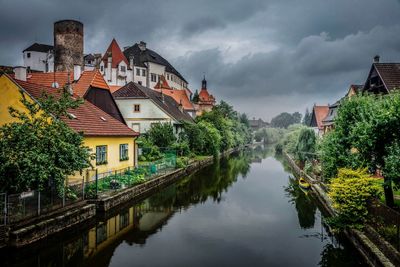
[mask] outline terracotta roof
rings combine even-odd
[[[23,50],[23,52],[28,51],[33,51],[46,53],[54,48],[52,45],[48,45],[44,44],[35,43],[33,44],[27,48]]]
[[[193,118],[185,111],[182,112],[179,108],[179,104],[171,97],[165,94],[164,95],[164,91],[179,91],[177,90],[163,90],[164,97],[158,90],[154,90],[132,82],[131,82],[114,92],[113,95],[117,101],[118,99],[141,98],[146,98],[150,99],[161,109],[166,113],[176,120],[179,121],[185,120],[186,121],[193,121]]]
[[[69,112],[77,118],[72,119],[70,118],[62,118],[63,121],[70,127],[77,132],[82,132],[86,136],[138,136],[139,134],[97,107],[84,99],[84,103],[75,109],[71,109]],[[14,82],[21,87],[36,100],[41,98],[43,91],[59,97],[59,91],[53,88],[14,79]],[[76,94],[75,97],[79,97]]]
[[[60,88],[66,85],[68,81],[68,72],[51,72],[45,73],[41,72],[37,72],[35,73],[31,73],[27,74],[27,82],[28,82],[40,85],[51,87],[55,80],[58,84]],[[73,72],[69,72],[69,81],[73,83]]]
[[[169,96],[173,98],[177,104],[180,104],[181,103],[184,109],[190,111],[195,110],[195,109],[192,103],[189,99],[185,90],[162,90],[162,93]],[[156,91],[161,93],[161,89],[153,89]]]
[[[377,71],[381,78],[384,84],[388,91],[390,91],[394,89],[395,88],[400,88],[400,63],[374,63],[373,65]]]
[[[203,88],[200,90],[199,97],[199,102],[204,102],[208,103],[207,102],[211,104],[215,103],[215,98],[211,95],[209,94],[207,89]]]
[[[122,52],[118,44],[114,38],[111,43],[105,53],[102,59],[103,63],[104,61],[105,66],[107,66],[108,60],[108,56],[111,52],[112,62],[111,61],[112,68],[117,68],[117,67],[121,61],[124,61],[129,67],[129,63],[127,59],[123,53]]]
[[[89,88],[92,87],[103,89],[110,90],[110,89],[99,70],[95,70],[91,71],[84,71],[81,75],[78,81],[73,85],[74,93],[82,97],[84,96]]]
[[[169,85],[164,75],[161,75],[159,80],[155,86],[154,89],[165,89],[170,90],[172,89]]]
[[[323,119],[327,117],[329,111],[329,107],[328,105],[324,106],[319,106],[315,105],[313,108],[313,115],[312,115],[315,119],[317,125],[316,125],[318,128],[322,130],[323,128],[323,122],[322,124]]]
[[[111,93],[115,92],[116,91],[122,87],[122,86],[113,85],[109,85],[109,86]]]

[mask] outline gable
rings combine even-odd
[[[102,110],[110,115],[119,121],[123,123],[125,123],[125,121],[116,103],[109,90],[94,87],[90,87],[85,96],[85,99]]]

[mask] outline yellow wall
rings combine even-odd
[[[8,108],[11,106],[18,110],[23,111],[28,111],[25,107],[21,102],[22,97],[19,88],[14,84],[15,83],[3,74],[0,78],[0,126],[9,123],[14,122],[16,119],[10,116]]]
[[[87,181],[89,180],[93,180],[95,176],[95,170],[97,169],[99,174],[108,172],[112,172],[116,170],[120,170],[125,168],[134,166],[135,152],[135,139],[132,137],[84,137],[84,145],[90,148],[92,153],[95,154],[96,152],[96,146],[107,145],[107,164],[96,165],[96,159],[92,160],[93,169],[88,170],[81,175],[78,173],[68,179],[69,183],[74,183],[81,182],[83,178]],[[129,159],[124,161],[120,161],[119,148],[120,144],[128,144],[128,151]]]
[[[99,173],[107,172],[121,169],[134,166],[135,158],[135,141],[133,137],[92,137],[84,136],[84,145],[89,147],[95,155],[96,150],[96,146],[103,145],[107,145],[107,159],[108,163],[104,165],[100,165],[96,166],[96,160],[92,160],[92,163],[94,170],[89,170],[85,171],[81,174],[77,173],[67,179],[71,183],[81,182],[83,178],[88,176],[90,178],[95,175],[95,169],[97,168]],[[11,80],[7,76],[3,75],[0,78],[0,126],[6,124],[15,121],[15,118],[11,117],[8,111],[8,107],[11,106],[20,111],[27,111],[24,105],[20,102],[21,98],[21,93],[19,87]],[[128,148],[129,160],[123,161],[119,160],[119,144],[128,144]]]

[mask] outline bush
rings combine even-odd
[[[368,214],[367,205],[368,201],[381,195],[382,189],[380,185],[375,182],[376,179],[372,178],[365,169],[351,170],[353,169],[339,169],[338,176],[330,182],[328,196],[332,199],[333,207],[338,211],[338,216],[330,219],[329,221],[332,226],[336,228],[341,229],[348,227],[362,228]]]
[[[176,141],[176,138],[173,132],[173,128],[172,124],[168,123],[154,123],[148,131],[147,134],[148,139],[156,146],[160,148],[164,148],[169,147]]]
[[[296,159],[303,163],[306,161],[311,161],[315,158],[316,136],[314,130],[310,128],[301,128],[296,146],[295,150],[296,154]]]
[[[176,164],[176,168],[185,168],[188,164],[188,158],[186,157],[179,157],[178,159],[177,157]]]

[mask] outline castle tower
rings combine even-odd
[[[83,25],[81,22],[73,20],[62,20],[54,23],[54,71],[67,71],[74,72],[74,65],[80,65],[82,68],[84,63],[83,56]]]

